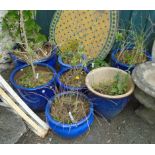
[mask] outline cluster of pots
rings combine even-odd
[[[104,117],[109,120],[116,116],[121,112],[128,102],[134,90],[134,84],[130,76],[128,83],[129,87],[128,92],[122,95],[113,96],[101,94],[95,91],[92,86],[94,84],[100,83],[100,82],[109,78],[113,78],[117,71],[118,72],[123,75],[128,74],[123,70],[127,69],[122,68],[119,62],[115,59],[116,50],[112,52],[112,55],[112,67],[103,67],[95,69],[91,71],[87,68],[82,68],[87,74],[85,81],[85,86],[81,87],[76,87],[68,86],[61,82],[60,77],[66,72],[71,69],[78,68],[82,67],[81,63],[76,66],[72,66],[68,64],[63,63],[61,56],[57,56],[56,51],[52,51],[50,57],[41,61],[34,63],[37,65],[48,67],[53,73],[53,78],[47,83],[41,86],[33,88],[27,88],[17,85],[15,81],[15,75],[22,69],[28,66],[26,63],[18,59],[15,55],[11,54],[11,57],[14,63],[15,68],[12,72],[10,77],[10,81],[13,87],[17,92],[20,96],[31,109],[35,111],[45,111],[46,119],[49,125],[53,131],[57,134],[62,137],[69,138],[74,138],[79,136],[89,130],[89,125],[90,127],[94,120],[94,112],[100,116]],[[63,124],[57,121],[52,118],[51,113],[52,103],[54,102],[55,98],[60,97],[65,94],[70,95],[75,93],[78,91],[81,97],[86,99],[90,105],[90,111],[88,115],[82,120],[75,124]],[[55,94],[56,84],[61,90],[65,90],[59,94]],[[56,72],[55,67],[56,63],[59,63],[60,67],[59,72]]]

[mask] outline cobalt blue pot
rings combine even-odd
[[[56,66],[57,58],[57,50],[55,47],[54,50],[51,51],[51,55],[47,58],[42,59],[35,62],[36,63],[44,63],[50,65],[51,67],[55,67]],[[28,64],[26,62],[22,60],[17,57],[11,52],[9,54],[14,64],[15,68],[21,66],[26,65],[24,64]]]
[[[10,77],[10,81],[13,87],[26,104],[33,110],[36,111],[44,111],[45,109],[45,107],[49,99],[53,98],[52,97],[55,93],[55,82],[56,72],[52,67],[47,64],[39,63],[34,63],[39,66],[47,67],[53,72],[53,76],[51,80],[47,83],[43,85],[35,87],[36,88],[28,88],[21,86],[16,83],[15,78],[16,74],[22,69],[28,66],[30,65],[28,65],[20,66],[14,69],[11,74]]]
[[[128,90],[125,94],[112,96],[113,95],[110,95],[102,94],[96,91],[93,87],[94,85],[98,85],[101,83],[111,81],[118,73],[118,71],[121,76],[127,75],[128,74],[124,71],[116,68],[110,67],[103,67],[92,70],[90,73],[87,74],[86,81],[86,85],[89,91],[88,91],[87,95],[94,105],[94,112],[95,112],[100,116],[104,117],[109,120],[113,118],[119,114],[124,108],[127,104],[130,98],[130,97],[134,90],[134,84],[130,75],[129,74],[128,83]]]
[[[55,133],[63,138],[67,138],[72,139],[70,138],[75,138],[87,132],[92,124],[94,120],[93,104],[89,101],[89,99],[83,94],[79,93],[78,96],[84,98],[82,99],[86,99],[89,102],[90,106],[90,110],[88,115],[84,118],[78,122],[73,124],[64,124],[55,120],[54,119],[51,115],[51,112],[53,101],[56,99],[54,98],[58,98],[64,95],[72,95],[76,93],[74,92],[65,92],[58,94],[52,98],[53,99],[49,101],[46,107],[45,115],[46,117],[47,122],[54,133]]]
[[[129,71],[131,73],[135,67],[137,65],[133,65],[125,64],[119,61],[115,56],[121,49],[115,49],[112,51],[111,58],[111,63],[112,67],[119,68],[125,71]],[[150,56],[149,52],[146,51],[145,53],[147,57],[147,58],[150,62],[152,59],[151,54]],[[130,51],[133,49],[133,48],[134,47],[129,47],[131,48],[125,48]]]
[[[75,66],[73,66],[69,64],[64,63],[61,56],[59,54],[58,58],[58,62],[60,66],[60,72],[63,70],[69,69],[75,67],[82,67],[82,64],[79,64]],[[69,59],[71,59],[70,57]]]
[[[94,106],[94,111],[97,115],[101,117],[105,117],[106,119],[110,120],[119,114],[125,107],[129,101],[130,100],[130,96],[119,99],[116,99],[101,97],[90,92],[88,93],[87,94],[87,95],[93,104]]]
[[[58,86],[61,91],[77,91],[85,93],[87,92],[87,89],[85,85],[82,87],[77,87],[66,85],[65,84],[61,82],[60,77],[61,79],[61,75],[62,77],[64,73],[72,69],[76,69],[80,68],[78,69],[82,68],[79,66],[77,67],[73,67],[66,69],[62,70],[58,73],[56,78],[56,82]],[[90,71],[86,68],[83,68],[83,70],[87,73]]]

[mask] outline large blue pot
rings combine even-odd
[[[50,65],[51,67],[55,67],[57,60],[57,50],[55,47],[53,51],[51,51],[51,55],[47,58],[46,58],[39,60],[36,62],[34,63],[44,63]],[[22,60],[17,57],[11,52],[9,54],[11,58],[13,61],[15,68],[21,66],[26,65],[24,64],[28,64],[26,62]]]
[[[49,99],[53,98],[52,97],[55,93],[55,82],[56,72],[52,67],[47,64],[39,63],[35,63],[35,64],[40,66],[47,67],[53,72],[53,78],[47,83],[43,85],[33,88],[28,88],[18,85],[17,84],[15,81],[15,77],[16,73],[20,71],[22,69],[28,66],[30,65],[28,65],[20,66],[14,69],[11,74],[10,77],[10,81],[13,87],[26,104],[33,110],[36,111],[44,111],[45,109],[45,107]]]
[[[75,124],[64,124],[53,119],[52,115],[51,117],[51,112],[52,104],[55,98],[57,98],[62,97],[60,96],[67,94],[65,95],[69,95],[76,94],[73,92],[63,92],[53,97],[51,101],[49,101],[46,107],[46,109],[45,113],[47,122],[52,130],[53,130],[53,132],[60,136],[64,138],[75,138],[87,132],[92,124],[94,120],[93,104],[92,104],[86,96],[80,93],[79,92],[78,96],[83,98],[87,100],[90,104],[90,110],[88,115],[80,121]]]
[[[75,67],[82,67],[82,64],[79,64],[75,66],[73,66],[69,64],[64,63],[61,56],[59,54],[58,58],[58,62],[60,66],[60,72],[63,70],[69,69]],[[70,57],[69,59],[71,59]]]
[[[129,101],[130,97],[130,96],[124,98],[118,99],[110,99],[98,96],[90,92],[88,93],[87,94],[87,95],[91,101],[94,105],[94,112],[101,117],[105,117],[106,119],[110,120],[116,116],[122,111]]]
[[[60,78],[62,78],[60,77],[64,75],[63,74],[71,69],[77,68],[75,69],[82,68],[79,66],[77,67],[73,67],[66,69],[62,70],[58,73],[56,78],[56,82],[58,86],[61,91],[76,91],[83,92],[83,93],[87,92],[87,90],[86,86],[80,87],[75,87],[67,85],[65,85],[65,84],[61,82]],[[83,68],[83,70],[87,73],[90,71],[86,68]]]
[[[125,71],[127,71],[132,72],[136,65],[123,64],[123,63],[118,60],[115,56],[121,49],[115,49],[112,51],[111,58],[111,63],[112,67],[119,68]],[[145,53],[147,57],[147,58],[150,62],[152,59],[151,54],[150,56],[149,52],[146,51]],[[133,48],[134,47],[125,48],[128,50],[131,51]]]
[[[93,70],[87,74],[86,79],[86,85],[88,89],[87,95],[94,105],[94,112],[95,112],[100,116],[104,117],[107,119],[111,119],[113,118],[121,112],[127,104],[130,98],[130,97],[134,90],[134,84],[130,75],[129,76],[127,83],[128,85],[128,90],[125,94],[119,95],[112,95],[102,94],[96,91],[93,86],[96,85],[98,85],[103,82],[110,81],[114,78],[115,78],[115,75],[119,73],[120,76],[124,76],[128,74],[124,71],[123,70],[111,67],[102,67]],[[96,80],[97,79],[99,80]]]

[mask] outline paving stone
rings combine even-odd
[[[154,110],[155,110],[155,98],[152,98],[154,97],[147,95],[144,91],[140,90],[137,86],[134,92],[134,95],[137,100],[146,107],[151,109]]]
[[[2,106],[0,106],[0,144],[11,144],[16,143],[23,134],[27,131],[26,128],[25,124],[24,123],[20,117],[13,112],[13,111],[6,107]]]
[[[153,125],[155,124],[155,111],[152,110],[144,107],[145,106],[142,106],[135,111],[137,115],[150,124]]]

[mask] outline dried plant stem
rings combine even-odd
[[[32,54],[30,52],[32,51],[28,51],[31,49],[29,47],[27,38],[25,28],[23,14],[23,10],[21,10],[19,11],[20,17],[20,23],[21,37],[21,41],[22,39],[26,47],[25,51],[26,51],[29,57],[30,63],[30,64],[32,68],[34,79],[36,79],[36,74],[35,67],[33,63],[33,61]]]

